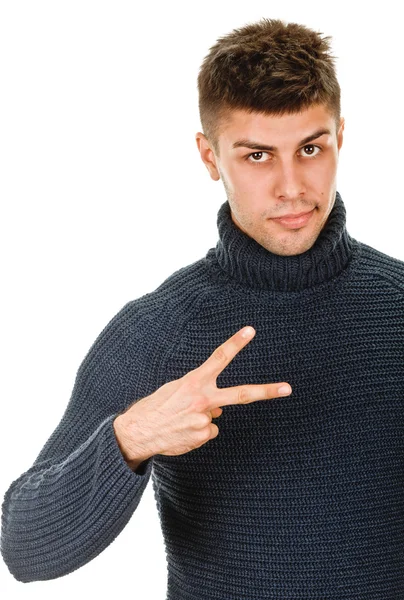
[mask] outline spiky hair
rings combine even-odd
[[[245,109],[251,112],[255,111],[274,116],[297,113],[315,104],[323,104],[334,118],[338,130],[340,117],[340,88],[335,72],[334,57],[329,53],[331,36],[321,37],[322,32],[316,32],[301,24],[285,22],[281,20],[263,18],[259,22],[245,25],[218,39],[202,62],[198,76],[199,110],[203,132],[218,154],[219,150],[217,141],[221,126],[226,120],[226,115],[233,109]]]

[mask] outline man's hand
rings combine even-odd
[[[220,407],[235,404],[245,404],[259,400],[270,399],[291,394],[291,389],[287,383],[272,383],[257,385],[245,385],[218,389],[216,382],[217,377],[237,354],[255,336],[255,331],[251,326],[240,330],[218,347],[204,363],[179,379],[168,382],[150,395],[135,402],[114,420],[114,427],[119,446],[128,464],[134,469],[146,459],[157,454],[172,456],[181,455],[201,446],[218,435],[220,429],[210,421],[223,413]],[[283,385],[290,390],[285,392],[280,391]]]

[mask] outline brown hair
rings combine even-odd
[[[323,104],[335,119],[336,131],[339,127],[340,115],[340,87],[335,73],[334,56],[329,54],[331,36],[321,38],[321,32],[316,32],[303,25],[295,23],[287,23],[278,19],[263,19],[258,22],[239,28],[218,39],[204,59],[198,75],[199,111],[203,132],[219,156],[218,140],[219,125],[225,121],[227,111],[234,109],[242,109],[277,116],[299,112],[315,104]]]

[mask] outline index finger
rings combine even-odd
[[[216,378],[241,350],[246,346],[248,342],[252,340],[256,332],[253,327],[247,326],[237,332],[222,344],[215,349],[211,356],[197,369],[205,376]]]

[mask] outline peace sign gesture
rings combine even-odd
[[[218,435],[220,429],[210,421],[222,414],[222,406],[234,404],[245,404],[259,400],[270,399],[291,394],[291,387],[286,383],[249,384],[225,388],[218,388],[215,383],[218,376],[231,361],[254,337],[256,331],[251,327],[244,327],[215,349],[205,362],[179,379],[168,382],[150,395],[137,401],[114,420],[114,428],[120,449],[128,465],[134,470],[146,459],[157,454],[173,456],[183,454],[201,446]]]

